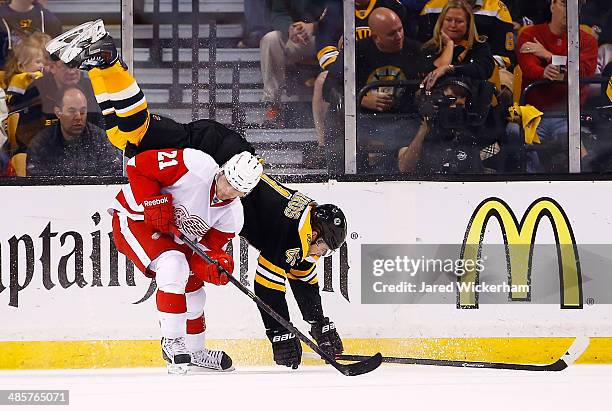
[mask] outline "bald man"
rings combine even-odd
[[[43,129],[29,144],[27,154],[27,175],[60,176],[118,176],[122,174],[122,161],[120,151],[111,145],[106,136],[106,132],[93,124],[87,122],[87,100],[83,92],[78,87],[69,87],[60,92],[57,100],[58,104],[54,110],[59,121],[54,124]]]
[[[419,61],[421,56],[419,43],[405,36],[401,20],[391,9],[381,7],[372,11],[368,21],[371,31],[371,37],[356,42],[356,88],[357,92],[371,82],[379,80],[420,80],[422,75],[419,71]],[[410,131],[408,135],[415,135],[418,125],[400,119],[396,121],[383,121],[373,116],[358,117],[357,144],[364,160],[360,162],[363,172],[396,172],[396,159],[392,158],[405,143],[406,128],[414,128],[414,132]],[[412,89],[393,87],[380,87],[372,90],[357,104],[362,114],[412,112],[413,98],[417,83]],[[343,94],[343,51],[331,66],[324,87],[324,95],[328,98],[334,94],[333,88],[341,95]],[[374,148],[378,155],[374,156],[368,154]],[[373,157],[377,157],[376,161],[372,162]],[[385,156],[386,151],[391,157]]]
[[[343,37],[343,1],[327,1],[324,15],[317,26],[315,38],[317,52],[316,56],[322,71],[317,77],[314,86],[312,104],[312,110],[317,140],[321,148],[325,143],[324,125],[330,106],[323,100],[323,87],[327,74],[328,67],[335,62],[339,53],[339,44]],[[394,11],[403,22],[404,30],[408,30],[408,14],[406,8],[397,0],[355,0],[355,37],[357,41],[370,37],[371,33],[368,20],[372,12],[381,7],[385,7]]]

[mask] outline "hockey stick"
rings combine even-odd
[[[177,230],[176,235],[182,241],[194,252],[210,264],[214,264],[228,277],[229,281],[250,298],[261,308],[290,332],[296,336],[323,359],[343,374],[347,376],[352,376],[364,374],[372,371],[382,364],[382,355],[379,353],[371,357],[363,356],[354,363],[345,365],[339,363],[329,354],[320,348],[310,339],[274,310],[222,267],[202,250],[199,246]]]
[[[537,371],[562,371],[574,362],[585,351],[589,344],[589,337],[577,337],[565,353],[556,361],[552,363],[542,365],[520,364],[489,362],[445,360],[420,358],[398,357],[382,357],[382,362],[400,364],[425,365],[454,367],[473,368],[501,369],[510,370]],[[368,357],[361,355],[345,355],[341,354],[336,356],[337,360],[357,361]],[[309,358],[308,352],[304,355]]]

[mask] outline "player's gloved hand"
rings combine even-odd
[[[197,277],[203,281],[218,285],[226,285],[229,281],[227,275],[220,270],[215,264],[210,264],[194,253],[189,258],[188,262],[191,270]],[[219,262],[219,265],[231,274],[234,268],[234,262],[232,256],[223,252],[207,251],[207,254],[213,259]]]
[[[334,323],[330,321],[328,317],[324,317],[322,320],[311,323],[311,329],[310,333],[317,343],[320,348],[332,356],[343,353],[343,343],[337,331]]]
[[[172,205],[172,195],[168,193],[147,198],[143,200],[144,214],[144,222],[157,231],[164,233],[170,233],[173,231],[174,223],[174,213]]]
[[[296,370],[301,362],[302,350],[300,342],[293,333],[285,329],[279,330],[267,330],[266,333],[272,345],[274,360],[278,365],[283,365]]]

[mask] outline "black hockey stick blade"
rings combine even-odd
[[[374,370],[380,366],[383,361],[382,353],[378,353],[373,356],[369,357],[365,356],[359,356],[363,358],[356,360],[351,360],[356,362],[351,364],[345,365],[339,364],[344,368],[340,370],[344,375],[353,376],[365,374],[370,372]],[[340,359],[341,356],[337,356],[336,359]]]
[[[312,340],[302,333],[287,320],[279,314],[250,290],[228,272],[202,250],[198,245],[176,229],[174,234],[190,248],[194,252],[210,264],[214,264],[228,277],[229,281],[250,298],[261,308],[285,328],[308,346],[323,359],[343,374],[347,376],[354,376],[364,374],[374,370],[382,363],[382,355],[379,353],[371,357],[364,356],[355,363],[351,364],[340,364],[329,354],[320,348]]]
[[[589,337],[577,337],[568,349],[565,354],[556,361],[550,364],[538,365],[489,362],[469,361],[444,360],[420,358],[398,357],[382,357],[382,362],[400,364],[425,365],[454,367],[498,369],[532,371],[562,371],[574,362],[585,351],[589,344]],[[358,355],[337,355],[336,359],[340,360],[357,361],[366,359],[368,356]]]

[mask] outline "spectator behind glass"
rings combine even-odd
[[[327,76],[327,68],[336,61],[339,51],[339,46],[342,41],[344,28],[343,19],[343,5],[340,1],[328,0],[324,14],[317,26],[316,39],[317,58],[322,72],[317,76],[314,86],[312,102],[312,109],[316,135],[319,146],[323,148],[325,141],[324,126],[329,109],[329,105],[323,100],[323,85]],[[374,0],[373,4],[370,0],[355,0],[355,39],[359,41],[369,37],[371,33],[368,21],[372,11],[380,7],[388,8],[397,14],[403,24],[404,36],[407,36],[407,28],[409,24],[408,14],[403,6],[395,0]]]
[[[309,60],[315,58],[315,25],[323,14],[325,0],[272,0],[271,11],[271,24],[274,31],[268,33],[261,39],[260,48],[261,69],[263,80],[263,101],[266,111],[263,126],[269,128],[283,128],[283,124],[280,105],[282,90],[285,84],[286,66]]]
[[[598,61],[596,73],[599,74],[603,73],[605,68],[612,60],[612,12],[610,12],[602,22],[602,31],[598,39],[599,48],[598,57]]]
[[[0,46],[0,65],[4,67],[9,53],[19,42],[33,33],[38,32],[46,33],[52,38],[57,36],[62,33],[62,26],[60,21],[54,14],[37,2],[33,0],[12,0],[0,6],[0,17],[2,21],[0,24],[0,38],[4,42]]]
[[[269,12],[266,4],[266,0],[244,0],[244,4],[245,20],[243,37],[236,46],[239,48],[257,48],[263,36],[270,31]]]
[[[518,57],[523,76],[523,88],[535,81],[542,80],[556,81],[563,78],[560,65],[552,65],[553,56],[567,56],[567,37],[566,0],[552,0],[550,7],[552,16],[549,23],[527,27],[522,30],[518,38]],[[527,103],[531,104],[542,110],[565,110],[567,103],[567,84],[552,84],[547,86],[540,87],[529,94],[527,98]],[[580,30],[580,77],[592,76],[595,72],[597,61],[597,42],[592,35]],[[581,100],[583,103],[586,96],[584,87],[581,87]]]
[[[35,79],[41,77],[47,60],[46,53],[44,46],[49,39],[47,35],[40,33],[35,33],[15,46],[7,64],[3,82],[7,89],[6,93],[7,117],[9,112],[14,113],[15,116],[24,116],[24,121],[28,115],[29,107],[38,101],[38,92],[30,86]],[[36,132],[21,126],[15,134],[10,136],[10,145],[7,149],[11,155],[25,151],[26,144]]]
[[[55,108],[55,113],[59,121],[52,126],[46,128],[32,140],[27,152],[27,175],[32,176],[117,176],[122,174],[122,160],[120,151],[109,143],[104,130],[92,124],[87,122],[87,101],[82,91],[75,87],[69,87],[59,94],[57,99],[60,103]]]
[[[563,148],[565,154],[567,146],[563,142],[567,137],[568,129],[567,118],[555,118],[546,116],[546,111],[567,111],[567,83],[561,65],[553,64],[553,55],[562,60],[567,57],[567,35],[566,4],[565,0],[552,0],[550,7],[551,19],[548,23],[531,26],[524,28],[519,35],[517,45],[519,64],[523,74],[523,88],[536,81],[547,80],[552,84],[542,85],[537,87],[527,95],[526,103],[534,106],[545,113],[536,131],[542,143],[556,143]],[[580,43],[579,74],[581,78],[591,76],[596,72],[598,54],[597,42],[592,35],[580,29]],[[527,171],[531,172],[548,171],[565,171],[567,161],[560,159],[564,164],[554,164],[542,165],[535,152],[528,158]],[[517,124],[508,124],[508,135],[512,140],[519,139],[520,130]],[[582,105],[588,96],[588,85],[580,87],[580,98]]]
[[[42,33],[35,33],[15,46],[5,67],[5,81],[7,91],[9,95],[9,103],[13,105],[23,102],[22,98],[32,81],[42,76],[47,60],[46,53],[44,46],[50,38],[46,35]]]
[[[427,89],[431,89],[441,77],[447,75],[462,76],[477,80],[488,80],[494,72],[494,61],[488,44],[485,37],[479,36],[474,21],[474,16],[470,7],[463,0],[450,0],[442,10],[434,28],[433,37],[423,45],[423,51],[425,58],[423,71],[428,73],[423,82]]]
[[[405,134],[414,134],[418,126],[418,122],[407,116],[381,118],[373,114],[382,113],[414,112],[412,103],[414,98],[413,89],[394,87],[381,87],[371,90],[358,104],[361,113],[368,114],[357,118],[357,135],[359,172],[387,173],[397,171],[396,152],[405,141]],[[356,88],[358,92],[367,85],[378,80],[420,80],[419,61],[421,55],[419,43],[404,36],[402,21],[392,10],[382,7],[373,10],[368,21],[372,36],[356,42]],[[324,85],[324,96],[331,102],[331,97],[335,92],[338,96],[343,94],[343,71],[344,51],[342,50],[334,63],[330,65],[328,75]]]
[[[606,19],[609,15],[612,8],[610,0],[579,0],[580,11],[579,12],[580,25],[597,37],[602,33],[603,28]]]
[[[438,121],[424,117],[419,128],[409,145],[399,149],[398,156],[398,166],[400,172],[415,172],[426,175],[437,173],[479,173],[483,172],[483,167],[478,146],[478,138],[482,132],[482,128],[470,127],[464,127],[444,128],[432,123]],[[469,83],[464,79],[449,78],[441,84],[443,94],[449,101],[448,108],[454,110],[465,108],[471,95]]]
[[[55,108],[60,103],[57,99],[58,91],[70,87],[76,86],[85,94],[87,101],[88,121],[104,129],[104,122],[94,95],[91,84],[85,73],[68,67],[62,61],[51,61],[46,68],[43,76],[33,81],[25,94],[30,98],[24,104],[28,107],[20,113],[17,132],[17,137],[24,151],[32,137],[39,133],[43,128],[51,125],[56,121]]]
[[[526,26],[545,23],[550,20],[550,0],[503,0],[509,9],[515,26],[515,30],[519,30],[522,26]]]
[[[472,13],[472,18],[479,34],[486,37],[492,53],[500,68],[507,68],[511,70],[515,63],[515,44],[513,31],[514,27],[511,15],[503,1],[499,0],[464,0]],[[424,42],[429,40],[434,34],[435,26],[441,13],[448,4],[448,0],[430,0],[423,9],[419,18],[419,40]]]

